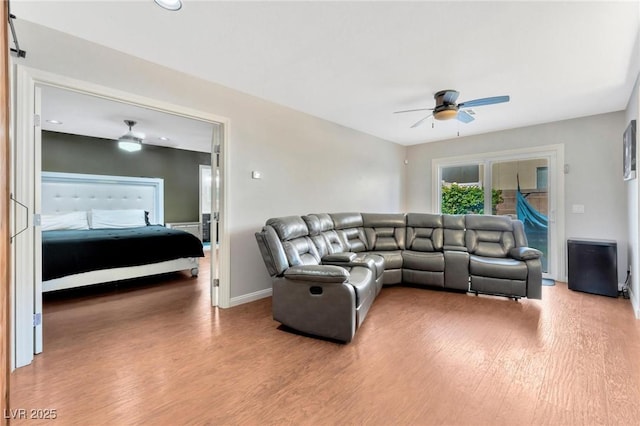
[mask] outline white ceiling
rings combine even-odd
[[[381,2],[353,1],[228,2],[184,0],[182,11],[170,12],[161,9],[151,0],[74,1],[70,2],[13,0],[10,6],[18,18],[44,25],[361,131],[405,145],[452,138],[459,132],[463,136],[625,109],[639,68],[638,30],[640,19],[640,7],[638,1],[602,2]],[[476,121],[466,125],[454,120],[432,124],[430,120],[414,130],[408,127],[424,116],[420,112],[394,115],[393,111],[434,106],[433,93],[443,89],[460,90],[459,101],[499,95],[511,95],[509,103],[474,108]]]
[[[155,145],[201,152],[211,152],[214,125],[210,123],[186,118],[84,94],[48,86],[43,86],[42,91],[42,128],[45,130],[115,140],[129,131],[124,119],[136,121],[136,125],[132,129],[133,133],[144,140],[144,144]],[[50,123],[46,120],[56,120],[62,124]],[[161,137],[168,139],[161,141]]]

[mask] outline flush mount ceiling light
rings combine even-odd
[[[54,124],[59,125],[64,124],[61,121],[53,119],[49,119],[45,121],[49,123],[51,124]]]
[[[129,131],[118,139],[118,148],[128,152],[133,152],[140,151],[142,147],[142,139],[134,135],[131,129],[137,122],[130,120],[124,120],[125,124],[129,127]]]
[[[180,10],[182,7],[182,1],[180,0],[154,0],[156,4],[163,8],[167,10],[174,11]]]

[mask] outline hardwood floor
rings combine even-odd
[[[562,283],[543,289],[543,301],[520,301],[403,287],[384,288],[352,343],[347,345],[306,337],[282,329],[270,316],[270,298],[226,310],[212,309],[209,305],[208,275],[204,273],[196,280],[178,274],[159,284],[148,280],[137,286],[100,289],[87,296],[47,298],[44,315],[45,351],[33,364],[12,373],[11,400],[13,409],[56,409],[56,424],[195,424],[374,424],[474,425],[581,424],[636,425],[640,420],[640,322],[634,319],[629,301],[573,292]]]

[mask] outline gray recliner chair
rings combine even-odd
[[[308,227],[302,218],[297,216],[269,219],[261,232],[255,234],[264,261],[273,280],[272,314],[275,320],[298,331],[350,343],[356,330],[364,320],[378,292],[376,282],[376,269],[373,261],[358,260],[356,253],[330,253],[333,244],[340,244],[340,241],[333,241],[320,233],[330,231],[326,218],[316,220],[312,219],[314,229],[311,236]],[[329,263],[337,258],[340,266],[333,264],[322,264],[324,257]],[[320,247],[326,247],[321,254],[317,247],[318,241]]]
[[[534,299],[541,299],[541,259],[542,253],[538,250],[527,247],[527,242],[522,223],[503,216],[467,215],[465,240],[469,255],[470,291],[478,293],[501,294],[510,297],[526,297]]]

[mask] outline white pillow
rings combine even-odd
[[[141,227],[146,226],[145,215],[144,210],[133,209],[123,210],[103,210],[91,209],[91,229],[112,228],[124,228]]]
[[[86,211],[77,211],[75,212],[51,215],[41,215],[41,231],[58,230],[85,230],[89,229]]]

